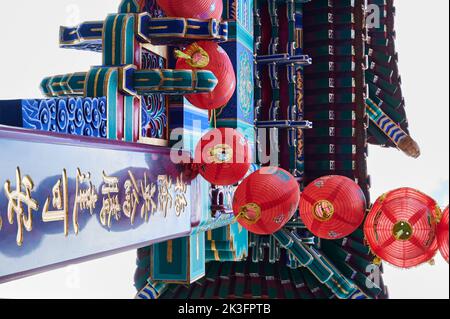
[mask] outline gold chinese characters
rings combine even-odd
[[[126,179],[121,186],[119,177],[109,175],[103,171],[100,193],[102,197],[101,207],[99,207],[99,217],[101,225],[109,229],[115,221],[119,221],[124,214],[133,226],[138,216],[148,224],[151,216],[159,212],[165,219],[172,209],[178,218],[187,211],[188,203],[188,185],[184,183],[182,177],[177,177],[174,184],[171,176],[159,175],[156,183],[150,181],[145,171],[140,181],[130,169]],[[67,170],[63,169],[59,179],[54,183],[42,208],[41,217],[44,223],[62,222],[64,236],[69,236],[70,214],[70,199],[73,199],[72,214],[72,223],[74,232],[77,236],[80,232],[79,215],[85,211],[89,212],[91,216],[95,213],[99,200],[96,186],[92,183],[91,172],[83,172],[78,168],[75,180],[75,191],[71,195]],[[18,246],[22,246],[24,241],[24,230],[31,232],[33,228],[33,216],[40,208],[38,201],[33,197],[34,183],[30,176],[22,177],[21,170],[17,166],[16,173],[16,182],[13,188],[9,179],[4,183],[4,191],[7,201],[7,219],[10,225],[17,224],[17,231],[16,242]],[[0,231],[4,225],[0,214]]]
[[[133,225],[135,220],[136,210],[140,202],[140,197],[139,190],[136,179],[131,171],[128,171],[129,179],[127,179],[124,186],[125,190],[125,200],[122,207],[125,215],[131,220],[131,224]]]
[[[93,185],[91,181],[90,173],[83,174],[79,168],[77,171],[75,196],[73,214],[73,223],[75,234],[79,234],[79,225],[78,223],[79,211],[90,209],[89,210],[92,216],[98,199],[98,196]],[[86,188],[82,188],[84,184]]]
[[[120,193],[119,184],[119,179],[116,177],[109,176],[103,171],[103,180],[104,184],[102,188],[102,195],[104,195],[102,207],[100,213],[100,218],[102,225],[111,228],[112,222],[112,217],[114,217],[116,221],[120,220],[121,206],[119,202],[119,191]]]
[[[160,212],[164,214],[164,217],[166,217],[168,212],[168,210],[172,208],[172,201],[173,201],[171,193],[170,195],[170,190],[172,187],[172,180],[170,177],[161,175],[162,176],[158,176],[158,189],[159,193],[158,198],[158,208]]]
[[[175,195],[176,193],[175,202],[175,208],[177,216],[179,216],[185,211],[188,204],[186,196],[187,192],[187,184],[184,183],[183,180],[182,176],[181,176],[177,178],[177,181],[175,187]]]
[[[16,241],[18,246],[22,246],[23,242],[23,237],[24,227],[28,232],[32,231],[33,223],[32,212],[38,210],[39,206],[36,200],[31,197],[31,193],[34,188],[34,184],[32,180],[29,176],[21,177],[20,168],[16,168],[16,189],[11,191],[11,184],[8,179],[5,183],[4,188],[8,201],[8,209],[7,207],[8,220],[10,224],[14,224],[14,217],[16,217],[17,229],[18,227]],[[24,209],[24,205],[27,206],[26,213]]]
[[[53,194],[52,207],[55,211],[49,211],[50,202],[50,198],[47,198],[46,202],[45,202],[42,214],[42,220],[45,222],[49,222],[64,221],[64,232],[65,236],[68,236],[69,230],[69,208],[68,179],[66,169],[63,170],[62,178],[58,180],[58,181],[53,188],[52,193]]]
[[[144,203],[141,209],[141,218],[145,218],[146,223],[149,219],[150,215],[155,213],[157,209],[157,204],[153,199],[156,192],[156,185],[152,183],[148,183],[146,174],[144,174],[144,180],[141,184],[141,192],[144,202]]]

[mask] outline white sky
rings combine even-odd
[[[398,151],[371,147],[370,152],[369,170],[372,177],[372,192],[373,200],[386,191],[405,186],[417,188],[436,198],[443,207],[449,203],[449,156],[448,51],[448,12],[449,2],[444,0],[428,0],[425,5],[417,0],[396,0],[397,12],[396,26],[397,32],[397,46],[411,132],[420,145],[423,156],[418,160],[409,159]],[[21,1],[21,6],[9,1],[0,1],[0,99],[41,97],[38,86],[42,78],[47,75],[87,70],[90,65],[101,64],[101,55],[93,53],[59,49],[57,44],[59,25],[74,25],[80,21],[101,20],[109,13],[115,13],[120,0],[45,0],[37,1]],[[127,253],[66,268],[0,285],[0,298],[130,298],[134,296],[133,278],[135,267],[135,250]],[[448,265],[438,254],[435,267],[425,265],[412,270],[401,270],[386,266],[385,282],[389,287],[392,298],[449,298],[449,272]],[[29,28],[28,21],[34,21],[33,28]]]
[[[441,0],[429,0],[425,4],[417,0],[396,0],[397,13],[396,22],[397,39],[396,43],[399,56],[399,66],[403,84],[403,92],[405,97],[411,134],[421,146],[422,156],[417,160],[408,158],[396,150],[387,150],[376,147],[370,147],[369,164],[369,171],[372,176],[372,201],[388,190],[406,186],[417,188],[435,198],[441,206],[447,206],[449,202],[449,93],[449,41],[449,19],[448,15],[449,1]],[[389,287],[392,298],[449,298],[449,266],[438,254],[435,266],[424,265],[411,270],[401,270],[386,266],[385,282]]]

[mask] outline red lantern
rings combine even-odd
[[[236,77],[232,63],[226,52],[217,44],[213,42],[201,41],[190,45],[184,52],[177,51],[178,58],[176,69],[203,70],[208,70],[214,73],[218,81],[217,85],[213,91],[209,93],[195,94],[190,94],[186,95],[187,100],[198,108],[212,110],[226,106],[231,99],[236,89]]]
[[[280,230],[293,216],[297,210],[300,197],[300,189],[298,184],[294,177],[286,171],[282,169],[274,167],[265,167],[260,170],[252,174],[243,181],[237,189],[234,196],[233,205],[234,213],[239,223],[250,232],[261,235],[267,235],[272,234]]]
[[[367,218],[364,229],[366,238],[374,254],[378,256],[380,259],[402,268],[408,268],[416,266],[431,260],[437,252],[438,248],[436,236],[437,224],[437,214],[438,208],[436,203],[433,199],[418,191],[410,188],[401,188],[393,191],[384,195],[377,200]]]
[[[306,187],[301,196],[300,203],[300,215],[306,227],[316,236],[320,238],[333,240],[346,237],[358,229],[362,223],[364,219],[366,211],[366,200],[364,194],[359,186],[352,180],[343,176],[327,176],[316,180]]]
[[[211,131],[204,135],[198,144],[196,150],[195,159],[196,163],[200,163],[199,168],[200,174],[208,181],[212,184],[222,186],[226,186],[235,184],[245,177],[251,166],[251,157],[249,145],[245,137],[235,130],[230,128],[219,128]]]
[[[449,207],[447,207],[444,212],[442,216],[442,218],[439,224],[438,225],[438,238],[439,248],[441,252],[442,255],[447,262],[449,262]]]
[[[197,19],[204,19],[202,20],[212,19],[221,20],[222,15],[223,11],[223,4],[222,0],[181,0],[157,0],[157,3],[166,14],[167,16],[174,17],[179,17]]]

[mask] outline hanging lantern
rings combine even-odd
[[[245,177],[251,166],[251,157],[249,145],[245,137],[234,129],[228,128],[219,128],[211,131],[204,135],[196,147],[195,162],[199,164],[199,172],[207,181],[214,185],[222,186],[226,186],[235,184]]]
[[[292,175],[283,169],[274,167],[265,167],[260,170],[252,174],[243,181],[237,189],[234,196],[233,205],[233,210],[239,224],[249,231],[256,234],[263,235],[267,235],[272,234],[280,230],[293,216],[297,210],[300,197],[300,189],[298,183]]]
[[[323,239],[338,239],[346,237],[358,229],[363,222],[366,211],[366,200],[364,194],[359,186],[352,180],[343,176],[327,176],[316,180],[306,187],[301,196],[300,203],[300,216],[306,227],[316,236]]]
[[[231,99],[236,89],[236,77],[232,63],[226,52],[217,44],[213,42],[200,41],[190,45],[184,52],[176,51],[178,59],[176,69],[203,70],[207,70],[213,72],[219,82],[211,93],[193,94],[189,94],[185,96],[190,103],[197,107],[202,109],[213,110],[226,106]]]
[[[370,246],[373,253],[380,259],[402,268],[410,268],[432,260],[438,249],[436,234],[437,226],[437,219],[440,211],[435,201],[426,195],[416,190],[409,188],[401,188],[388,193],[379,198],[374,205],[366,220],[364,229],[366,238]]]
[[[221,20],[223,11],[223,4],[222,0],[181,0],[157,0],[157,4],[161,7],[167,16],[172,17],[179,17],[197,19],[204,19],[202,20],[212,19]]]
[[[441,252],[442,255],[447,262],[449,262],[449,207],[447,207],[444,212],[442,216],[442,218],[439,224],[438,225],[438,238],[439,248]]]

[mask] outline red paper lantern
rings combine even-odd
[[[439,248],[441,252],[442,255],[447,262],[449,262],[449,207],[447,207],[444,212],[442,216],[442,218],[439,224],[438,225],[438,238]]]
[[[157,0],[157,4],[161,7],[167,16],[172,17],[178,17],[198,19],[204,19],[202,20],[212,19],[221,20],[222,15],[223,11],[223,4],[222,0],[181,0]]]
[[[208,70],[214,73],[218,81],[217,85],[213,91],[209,93],[193,94],[189,94],[185,96],[191,104],[201,109],[214,110],[226,106],[231,99],[236,89],[236,77],[232,63],[226,52],[217,44],[213,42],[200,41],[190,45],[184,52],[177,51],[178,58],[176,69],[203,70]]]
[[[251,157],[249,145],[245,137],[234,129],[228,128],[219,128],[211,131],[204,135],[198,144],[196,150],[195,159],[196,163],[200,163],[199,168],[200,174],[208,181],[212,184],[222,186],[226,186],[235,184],[245,177],[251,166]]]
[[[300,189],[298,184],[294,177],[286,171],[282,169],[273,167],[265,167],[246,178],[237,189],[234,196],[233,205],[234,213],[239,223],[250,232],[261,235],[267,235],[272,234],[280,230],[293,216],[297,210],[300,197]]]
[[[181,167],[181,175],[183,179],[184,182],[189,183],[196,179],[199,174],[199,167],[197,164],[193,163],[189,163],[187,164],[183,164]]]
[[[437,217],[438,208],[436,202],[428,196],[416,190],[409,188],[401,188],[388,193],[382,196],[377,200],[367,218],[364,229],[366,238],[370,246],[373,253],[383,260],[401,268],[410,268],[421,264],[431,260],[435,255],[438,249],[436,234],[437,226]]]
[[[301,196],[300,203],[300,215],[306,227],[316,236],[320,238],[333,240],[346,237],[358,229],[363,222],[366,211],[366,200],[364,194],[359,186],[352,180],[343,176],[327,176],[316,180],[306,187]]]

